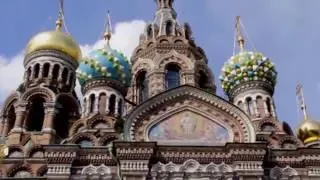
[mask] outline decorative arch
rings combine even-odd
[[[24,151],[22,145],[15,144],[17,145],[9,145],[9,153],[8,157],[14,157],[12,158],[19,157],[24,157]]]
[[[79,142],[84,140],[92,142],[92,146],[95,146],[97,142],[97,138],[92,134],[86,133],[80,133],[76,135],[72,138],[71,143],[76,144],[80,143]]]
[[[32,177],[33,175],[32,169],[30,165],[25,163],[26,164],[16,164],[9,168],[7,172],[7,176],[10,177],[18,177],[23,178]],[[29,173],[25,173],[17,176],[17,173],[19,173],[19,171],[22,172],[27,172]]]
[[[46,176],[48,169],[47,165],[45,165],[41,166],[36,172],[36,175],[41,177]]]
[[[115,140],[116,140],[119,138],[115,135],[106,135],[102,137],[99,139],[99,145],[103,146],[107,146],[107,145]]]
[[[272,120],[266,119],[259,122],[259,130],[262,131],[266,131],[270,132],[275,131],[279,131],[279,128]]]
[[[74,123],[73,124],[70,129],[69,132],[69,137],[71,137],[77,133],[79,132],[79,128],[84,127],[86,127],[85,121],[83,119],[79,119],[81,120],[78,120]]]
[[[34,145],[30,147],[26,152],[26,157],[35,158],[40,158],[44,157],[44,150],[42,146],[40,145]]]
[[[36,88],[31,88],[26,91],[22,96],[21,99],[28,102],[35,96],[38,96],[43,98],[47,101],[45,102],[51,102],[55,101],[56,97],[55,93],[51,90],[49,88],[41,87],[34,87]]]
[[[124,134],[126,140],[145,140],[143,139],[138,139],[146,136],[146,126],[150,127],[150,123],[158,119],[168,112],[167,106],[171,107],[169,110],[175,109],[172,107],[176,106],[179,107],[183,106],[187,107],[193,104],[193,108],[200,109],[204,112],[208,114],[218,114],[214,116],[219,116],[219,112],[223,113],[222,117],[226,116],[228,118],[223,118],[228,123],[230,127],[238,129],[235,131],[233,128],[234,136],[236,142],[255,142],[255,131],[252,123],[248,115],[243,112],[242,110],[223,99],[215,95],[201,90],[192,86],[184,85],[177,88],[169,90],[152,97],[142,104],[136,107],[128,116],[125,122],[124,127]],[[190,99],[194,99],[191,102]]]
[[[15,103],[13,102],[16,101],[20,99],[20,92],[16,91],[15,91],[11,93],[6,99],[3,104],[3,107],[0,113],[0,115],[3,114],[5,114],[6,111],[8,111],[8,108]]]
[[[112,127],[112,121],[109,121],[111,120],[105,118],[104,116],[98,116],[100,115],[96,116],[95,116],[89,119],[87,119],[87,123],[86,123],[88,128],[90,129],[94,129],[97,124],[101,123],[105,123],[108,127]]]
[[[194,66],[193,63],[188,57],[178,53],[174,50],[172,50],[168,53],[163,55],[159,55],[154,58],[155,64],[160,70],[165,71],[167,64],[173,63],[178,64],[182,71],[189,70],[193,70]]]

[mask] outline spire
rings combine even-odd
[[[177,15],[173,7],[173,4],[174,0],[153,0],[156,2],[157,6],[157,10],[155,14],[155,21],[154,19],[155,24],[159,25],[161,20],[161,19],[165,22],[169,21],[173,22],[177,21],[176,20]]]
[[[59,7],[59,13],[58,18],[56,22],[56,29],[57,31],[61,31],[62,26],[63,22],[64,11],[63,10],[63,2],[65,1],[61,0],[60,0]]]
[[[296,94],[298,98],[299,105],[303,113],[304,117],[304,121],[306,121],[308,118],[308,116],[306,108],[305,100],[303,94],[303,86],[300,84],[298,84],[296,88]]]
[[[168,8],[173,9],[173,4],[174,0],[155,0],[155,1],[157,4],[158,11],[160,9],[164,9]]]
[[[105,42],[105,46],[110,47],[110,41],[112,33],[112,27],[111,22],[110,13],[108,10],[107,16],[106,31],[105,29],[104,36],[103,35]]]
[[[241,23],[240,16],[237,16],[236,19],[236,26],[235,24],[236,32],[236,40],[237,40],[241,53],[244,49],[244,43],[245,43],[241,30]]]

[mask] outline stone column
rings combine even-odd
[[[8,129],[9,131],[8,126],[8,119],[7,118],[3,118],[5,119],[1,122],[3,125],[2,124],[3,128],[1,134],[2,132],[1,136],[3,137],[6,137],[8,133]]]
[[[66,80],[66,85],[68,85],[73,82],[70,82],[71,74],[72,76],[72,71],[69,71],[68,73],[67,82]]]
[[[90,96],[88,96],[86,103],[86,107],[84,107],[85,109],[85,116],[88,116],[90,112],[89,110],[90,108],[90,104],[92,103],[90,99]]]
[[[116,97],[115,106],[115,117],[118,117],[119,115],[118,109],[119,107],[119,100],[120,100],[118,96]]]
[[[54,127],[54,119],[56,111],[55,107],[55,103],[53,102],[47,102],[49,103],[44,103],[45,113],[45,117],[42,129],[42,132],[47,132],[52,133],[50,132],[55,132]]]
[[[43,78],[43,71],[44,65],[42,64],[40,64],[39,74],[39,78]]]
[[[257,103],[257,100],[256,99],[252,99],[253,111],[253,112],[257,117],[259,115]]]
[[[64,68],[62,67],[59,69],[58,82],[62,82],[62,73]]]
[[[276,116],[275,106],[273,100],[270,100],[271,112],[273,117],[277,117]]]
[[[267,99],[265,98],[263,99],[264,103],[264,108],[266,116],[269,116],[271,114],[268,112]]]
[[[92,112],[97,113],[99,109],[99,95],[98,97],[95,93],[94,107],[94,111]]]
[[[54,64],[50,64],[49,69],[48,76],[51,80],[52,79],[53,69],[54,68]]]
[[[26,102],[19,102],[14,105],[15,109],[16,117],[14,127],[12,130],[12,132],[22,132],[24,128],[22,125],[23,125],[24,122],[25,124],[27,112],[27,107],[28,103]]]
[[[105,109],[105,113],[108,114],[109,114],[110,110],[109,109],[109,97],[110,99],[109,94],[106,94],[106,100],[105,105],[106,103]]]

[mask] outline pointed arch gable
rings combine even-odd
[[[158,119],[166,113],[169,112],[168,109],[172,109],[174,105],[180,106],[183,110],[183,106],[192,108],[197,110],[202,103],[203,113],[205,110],[207,114],[215,114],[225,116],[226,123],[230,125],[228,126],[240,130],[236,132],[233,135],[241,137],[237,140],[236,138],[233,140],[240,142],[255,142],[255,135],[254,128],[251,122],[249,117],[240,109],[232,104],[221,98],[215,95],[201,90],[192,86],[184,85],[177,88],[175,88],[157,95],[149,99],[135,108],[128,116],[127,120],[124,125],[124,131],[126,140],[139,140],[136,138],[140,136],[140,140],[145,140],[145,137],[142,139],[140,135],[144,136],[145,128],[147,128],[147,125],[156,119]],[[194,104],[195,101],[199,103]]]
[[[194,69],[194,64],[191,60],[191,59],[184,55],[177,52],[178,51],[172,50],[168,53],[159,55],[161,54],[156,55],[153,61],[155,62],[155,67],[157,67],[161,69],[162,70],[164,70],[167,64],[172,63],[179,65],[182,70],[190,70]]]

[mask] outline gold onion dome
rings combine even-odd
[[[25,50],[26,54],[27,55],[40,50],[56,50],[66,54],[73,58],[73,59],[77,61],[82,58],[81,50],[79,46],[73,38],[69,35],[61,31],[63,23],[63,3],[61,0],[60,5],[59,19],[56,22],[56,29],[55,31],[51,31],[41,32],[37,34],[33,37],[31,39],[28,43]]]
[[[320,140],[320,122],[309,120],[311,119],[306,119],[300,124],[297,131],[297,135],[298,137],[304,144],[314,142]]]
[[[25,50],[26,54],[27,55],[39,50],[55,50],[60,51],[72,57],[73,59],[78,60],[81,58],[81,51],[79,45],[74,41],[72,37],[61,31],[57,30],[56,31],[52,31],[42,32],[39,33],[33,37],[31,39],[28,43]]]

